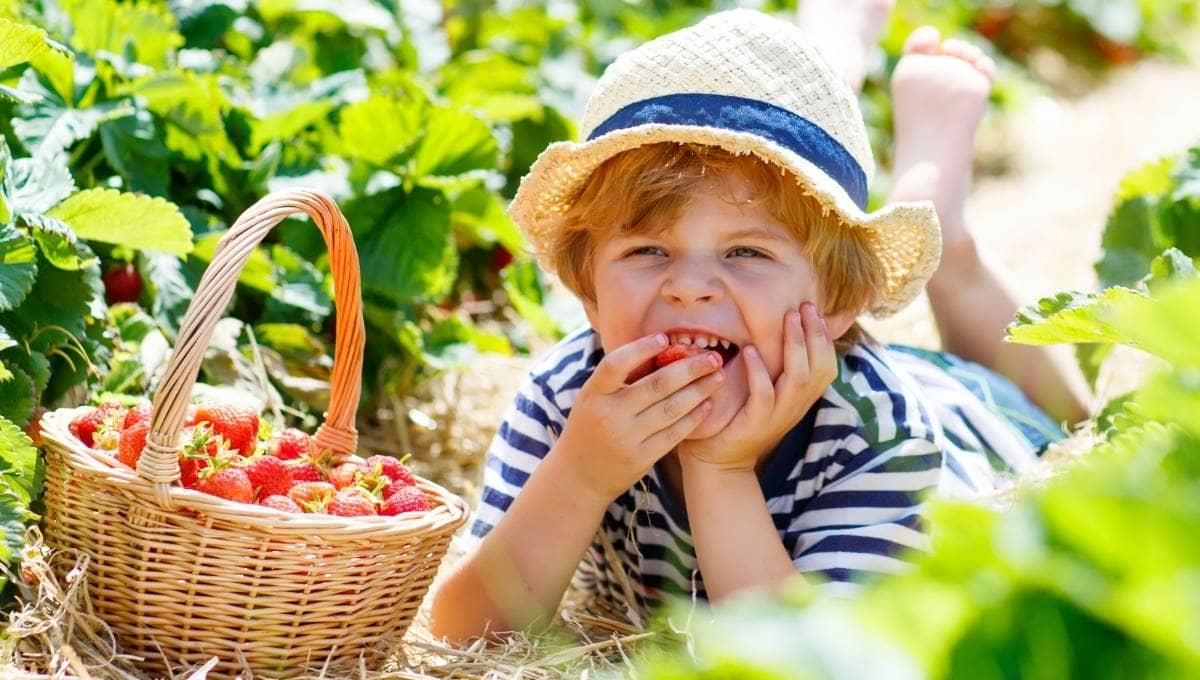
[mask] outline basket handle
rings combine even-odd
[[[137,473],[152,484],[160,506],[170,508],[170,487],[180,476],[178,439],[200,366],[215,327],[233,296],[238,278],[254,248],[282,220],[294,214],[307,213],[320,230],[327,246],[334,283],[336,315],[334,355],[329,407],[314,438],[318,450],[328,449],[337,456],[356,452],[358,436],[355,421],[361,387],[361,374],[365,339],[358,255],[349,226],[339,208],[326,193],[310,189],[290,189],[270,193],[245,211],[220,241],[190,303],[165,374],[155,394],[146,446],[138,462]]]

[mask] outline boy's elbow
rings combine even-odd
[[[433,637],[446,640],[451,645],[462,646],[502,626],[488,615],[485,595],[480,591],[471,589],[471,569],[466,565],[461,565],[442,582],[435,585],[431,600],[429,627]]]

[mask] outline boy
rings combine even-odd
[[[974,133],[990,85],[991,63],[977,50],[917,31],[896,74],[897,172],[892,205],[870,214],[864,210],[873,161],[854,95],[795,27],[752,11],[734,10],[648,43],[616,60],[598,84],[580,126],[588,141],[550,146],[524,180],[510,210],[541,258],[583,301],[591,326],[566,338],[532,369],[489,450],[484,493],[468,539],[474,545],[433,594],[432,632],[458,641],[550,619],[581,559],[598,596],[652,605],[671,593],[721,599],[749,589],[774,586],[798,573],[817,573],[833,590],[848,590],[860,574],[901,570],[898,552],[929,545],[920,517],[924,492],[969,496],[992,489],[996,468],[1019,469],[1062,432],[1005,380],[951,355],[878,346],[854,322],[862,311],[888,315],[909,302],[927,284],[945,334],[967,356],[1000,365],[1015,357],[1055,378],[1044,384],[1014,374],[1021,386],[1063,418],[1082,415],[1070,382],[1039,349],[1013,354],[999,342],[1016,306],[973,252],[961,219]],[[932,277],[942,248],[935,208],[945,216],[947,252],[964,259]],[[973,301],[951,300],[955,287]]]

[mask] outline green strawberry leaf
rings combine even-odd
[[[229,102],[221,90],[215,76],[201,75],[186,71],[175,70],[161,72],[140,81],[125,89],[122,93],[140,95],[146,99],[148,109],[159,117],[166,134],[165,139],[166,146],[181,153],[188,159],[199,160],[210,157],[234,167],[243,160],[231,142],[225,129],[222,111],[229,109]]]
[[[8,379],[0,382],[0,419],[7,419],[13,422],[23,425],[28,422],[37,404],[37,392],[33,379],[23,369],[10,363],[11,357],[6,353],[5,357],[6,369],[12,376]]]
[[[12,212],[16,214],[35,215],[44,213],[69,196],[75,189],[75,183],[67,164],[67,158],[63,152],[59,151],[44,156],[16,159],[11,164],[6,182],[10,183],[11,191],[10,196]]]
[[[41,496],[43,472],[37,450],[32,441],[18,425],[0,416],[0,531],[3,535],[0,541],[0,559],[7,563],[12,561],[24,544],[25,522],[33,519],[28,509],[32,499]]]
[[[254,326],[255,337],[259,343],[275,350],[286,359],[300,361],[313,361],[325,356],[326,349],[324,343],[313,335],[304,327],[298,324],[284,323],[265,323]]]
[[[15,308],[21,303],[32,288],[37,274],[36,251],[33,240],[15,227],[7,225],[0,225],[0,312]]]
[[[0,225],[8,224],[12,220],[13,211],[11,207],[11,196],[10,183],[7,179],[9,167],[11,160],[11,153],[8,147],[6,138],[0,133]]]
[[[200,273],[186,266],[184,262],[172,255],[157,253],[145,253],[140,272],[151,297],[151,313],[154,318],[173,338],[179,330],[200,278]]]
[[[35,156],[45,156],[68,149],[78,141],[90,138],[102,122],[119,119],[133,114],[132,105],[126,100],[105,101],[86,108],[75,108],[67,102],[35,70],[29,69],[21,79],[21,90],[38,96],[37,102],[18,107],[17,114],[12,123],[14,131],[24,146]]]
[[[438,107],[429,112],[425,132],[414,154],[413,161],[413,171],[418,178],[455,176],[469,172],[494,168],[499,160],[499,148],[494,135],[489,126],[473,114],[461,109]]]
[[[1113,287],[1099,294],[1072,292],[1063,292],[1020,309],[1014,322],[1006,328],[1008,341],[1024,344],[1038,345],[1068,343],[1112,343],[1133,344],[1136,336],[1117,328],[1114,324],[1115,318],[1114,306],[1133,298],[1146,298],[1145,294],[1135,290],[1121,287]]]
[[[363,160],[377,166],[388,166],[392,161],[405,152],[424,134],[433,134],[433,129],[422,129],[423,104],[419,101],[407,102],[384,96],[373,96],[343,108],[339,115],[338,134],[347,156]]]
[[[1162,286],[1156,291],[1155,298],[1139,295],[1124,295],[1114,303],[1113,328],[1123,336],[1136,338],[1138,348],[1156,355],[1178,367],[1200,367],[1200,317],[1191,312],[1200,308],[1200,278],[1193,277]]]
[[[168,169],[169,152],[150,112],[138,107],[131,115],[114,120],[103,121],[99,126],[99,133],[107,161],[124,180],[130,190],[157,196],[167,196],[170,177]]]
[[[50,211],[49,215],[69,224],[79,238],[99,241],[141,250],[185,255],[192,250],[192,234],[190,225],[174,204],[160,198],[124,193],[109,189],[87,189],[73,195]]]
[[[0,70],[32,60],[50,49],[47,34],[42,29],[28,25],[14,22],[4,18],[0,18]]]
[[[133,54],[139,63],[158,68],[165,68],[168,64],[168,57],[185,42],[178,32],[176,20],[167,4],[149,3],[127,3],[114,0],[67,0],[60,3],[69,16],[73,30],[69,44],[77,50],[91,54],[106,52],[116,55]]]
[[[515,261],[501,272],[502,285],[515,311],[532,326],[539,335],[550,338],[562,338],[566,330],[549,314],[544,306],[545,294],[538,276],[538,266],[532,261]]]
[[[399,303],[407,303],[440,299],[448,293],[453,283],[458,267],[458,254],[450,225],[450,206],[442,192],[424,188],[418,188],[406,196],[399,188],[362,198],[347,206],[347,217],[355,228],[359,249],[364,287]]]
[[[511,253],[521,253],[527,249],[527,244],[514,223],[507,213],[500,199],[483,185],[478,184],[455,197],[452,203],[452,219],[456,228],[465,229],[477,244],[488,246],[497,243],[503,246]]]
[[[22,215],[21,219],[29,228],[42,254],[50,264],[60,269],[75,271],[99,262],[94,258],[85,259],[81,254],[76,237],[68,225],[60,220],[44,215]]]

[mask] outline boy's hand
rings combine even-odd
[[[724,376],[717,370],[721,361],[716,352],[706,352],[672,364],[628,384],[626,379],[668,345],[663,334],[645,337],[618,348],[604,358],[582,388],[572,407],[562,434],[551,453],[583,488],[592,490],[608,503],[629,488],[696,427],[712,407],[706,400],[721,384]]]
[[[756,349],[749,345],[742,350],[749,386],[749,396],[743,407],[723,430],[709,438],[685,441],[678,445],[682,463],[694,462],[708,464],[723,470],[753,471],[759,458],[770,450],[797,423],[837,376],[838,366],[833,343],[825,323],[812,303],[805,302],[798,311],[786,313],[784,321],[783,372],[773,385],[766,367]]]

